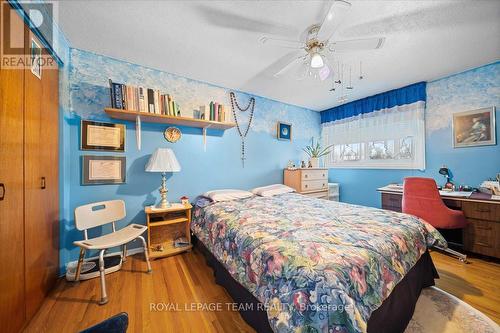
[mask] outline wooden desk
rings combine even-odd
[[[452,209],[462,210],[469,223],[464,230],[464,250],[493,257],[500,258],[500,200],[491,200],[491,195],[480,193],[473,193],[469,198],[461,197],[441,196],[445,205]],[[400,212],[402,211],[402,188],[396,188],[389,186],[377,189],[381,194],[382,208],[389,210]]]

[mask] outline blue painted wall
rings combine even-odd
[[[192,110],[213,100],[223,102],[229,110],[229,90],[156,70],[76,49],[70,49],[69,87],[69,111],[64,114],[63,158],[67,195],[64,199],[64,211],[60,234],[61,244],[60,260],[61,268],[70,260],[76,260],[78,252],[71,242],[82,238],[82,234],[75,229],[72,211],[79,205],[103,200],[122,199],[126,202],[127,216],[123,224],[132,222],[145,224],[144,206],[157,202],[159,195],[157,191],[161,180],[160,174],[146,173],[144,167],[151,153],[158,147],[172,147],[182,167],[181,172],[170,175],[167,183],[170,201],[177,201],[181,195],[188,195],[191,199],[209,189],[226,188],[250,189],[257,186],[282,182],[282,170],[290,159],[297,161],[303,157],[302,149],[312,137],[319,138],[320,116],[317,112],[255,96],[256,102],[254,119],[246,141],[247,161],[243,169],[240,158],[240,139],[235,128],[225,131],[208,131],[206,152],[203,148],[201,129],[181,127],[182,137],[176,144],[169,143],[162,137],[167,125],[142,123],[142,150],[137,150],[135,136],[135,123],[112,120],[106,116],[103,109],[110,104],[108,79],[118,82],[161,89],[173,95],[180,105],[183,115],[192,117]],[[104,153],[80,150],[80,119],[87,119],[125,123],[126,129],[126,153]],[[85,154],[127,156],[127,184],[81,186],[81,156]],[[293,142],[276,140],[276,124],[277,120],[293,124]],[[241,106],[246,105],[250,96],[242,93],[236,93]]]
[[[330,169],[329,174],[330,181],[340,182],[341,186],[340,196],[342,201],[357,204],[376,207],[380,207],[380,195],[376,192],[377,188],[392,182],[401,183],[405,176],[421,176],[435,178],[439,184],[443,184],[443,177],[438,174],[438,170],[443,163],[451,169],[456,184],[466,184],[472,186],[477,186],[484,180],[495,175],[500,172],[500,145],[462,148],[453,148],[451,122],[453,113],[487,107],[500,105],[500,62],[495,63],[431,82],[427,83],[426,128],[426,171],[408,170],[351,169]],[[497,143],[499,139],[500,123],[500,112],[496,111]]]

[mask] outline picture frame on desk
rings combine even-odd
[[[495,111],[495,106],[469,111],[455,113],[454,112],[452,122],[453,144],[454,148],[472,147],[477,146],[496,145],[496,134]]]
[[[126,156],[104,156],[82,155],[82,178],[81,185],[99,185],[122,184],[126,182]]]
[[[87,150],[106,151],[125,152],[125,144],[126,128],[124,124],[119,124],[103,122],[99,122],[86,120],[81,120],[81,135],[80,150]]]

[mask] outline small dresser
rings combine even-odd
[[[298,193],[318,198],[328,199],[329,195],[328,180],[328,169],[324,168],[302,168],[293,170],[284,169],[284,184],[295,189]]]

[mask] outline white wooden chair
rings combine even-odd
[[[112,200],[93,203],[77,207],[75,210],[75,223],[78,230],[83,231],[85,240],[79,241],[75,241],[73,244],[80,247],[80,254],[75,277],[75,281],[79,281],[81,268],[84,258],[86,250],[99,250],[99,265],[101,289],[101,296],[100,305],[106,304],[108,301],[106,290],[105,277],[104,254],[107,249],[120,246],[123,246],[123,261],[126,261],[126,244],[136,239],[141,239],[144,249],[145,258],[147,262],[148,274],[152,271],[148,255],[147,245],[145,239],[141,235],[147,230],[147,226],[136,224],[131,224],[117,231],[114,223],[126,217],[125,206],[124,200]],[[87,231],[88,229],[104,225],[112,223],[112,232],[99,237],[89,239]]]

